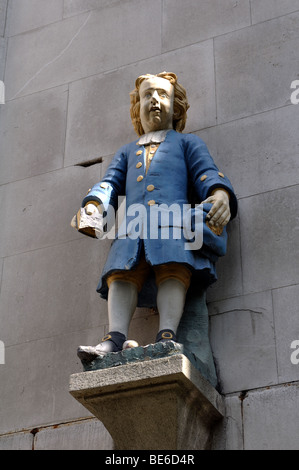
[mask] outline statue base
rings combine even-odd
[[[182,353],[182,346],[173,342],[155,344],[123,351],[119,353],[111,353],[103,358],[98,358],[90,366],[88,371],[70,375],[70,394],[103,423],[113,439],[117,450],[201,450],[211,448],[214,428],[225,415],[223,398]],[[128,360],[130,354],[135,357]]]

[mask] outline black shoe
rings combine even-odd
[[[166,329],[159,331],[156,338],[156,342],[161,342],[172,341],[176,342],[177,341],[175,333],[171,330]]]
[[[110,352],[117,352],[122,350],[123,343],[126,341],[126,336],[119,332],[110,332],[103,337],[101,343],[95,346],[79,346],[78,351],[77,349],[77,354],[80,359],[84,361],[93,361],[96,357],[105,355]]]

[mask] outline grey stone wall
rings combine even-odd
[[[239,201],[239,215],[230,225],[228,255],[218,263],[219,281],[209,290],[208,299],[211,324],[211,340],[221,386],[227,405],[227,419],[222,431],[227,438],[214,446],[229,449],[298,449],[297,423],[299,398],[299,365],[291,362],[291,342],[299,339],[298,306],[298,135],[299,107],[291,103],[291,83],[299,78],[299,5],[297,0],[0,0],[0,78],[6,84],[6,105],[0,105],[0,338],[5,343],[5,364],[0,366],[0,449],[113,449],[113,442],[101,423],[93,419],[68,393],[69,374],[82,370],[75,351],[78,344],[94,344],[107,330],[107,305],[94,291],[109,247],[109,241],[98,242],[78,234],[68,225],[88,189],[101,178],[113,154],[119,146],[136,138],[129,117],[129,93],[138,74],[166,70],[175,71],[187,90],[191,105],[186,131],[196,133],[205,140],[218,166],[229,176],[235,187]],[[155,312],[139,309],[132,323],[131,336],[143,343],[153,341],[158,320]],[[87,167],[79,165],[102,157],[102,163]]]

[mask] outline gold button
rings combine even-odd
[[[137,179],[137,182],[141,182],[142,181],[144,177],[141,175],[139,175]]]
[[[136,154],[137,156],[142,155],[143,151],[141,150],[137,151]]]
[[[151,206],[155,205],[155,201],[154,200],[150,200],[149,202],[148,200],[148,205]]]
[[[207,175],[204,175],[200,178],[202,182],[206,180],[207,179]]]
[[[108,184],[104,182],[105,183],[101,183],[100,186],[101,188],[106,189],[107,189],[109,185]]]
[[[138,169],[142,167],[142,162],[138,162],[136,166],[137,170]]]
[[[218,172],[218,175],[223,178],[224,178],[224,174],[222,172]]]
[[[151,192],[155,189],[154,185],[150,184],[152,185],[148,185],[147,188],[148,191]]]
[[[152,149],[154,150],[150,150],[150,154],[154,154],[156,151],[156,149]]]

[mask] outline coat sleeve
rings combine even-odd
[[[125,195],[126,178],[127,168],[127,156],[126,147],[122,147],[115,155],[103,179],[99,183],[95,184],[82,201],[82,208],[89,202],[95,201],[101,204],[103,211],[108,211],[109,206],[112,206],[116,211],[119,196]]]
[[[237,215],[237,199],[233,188],[229,180],[218,168],[215,164],[211,156],[205,143],[197,136],[190,134],[187,137],[185,144],[185,155],[187,163],[189,175],[196,194],[200,201],[202,201],[209,197],[214,189],[223,188],[228,192],[230,197],[231,220]]]

